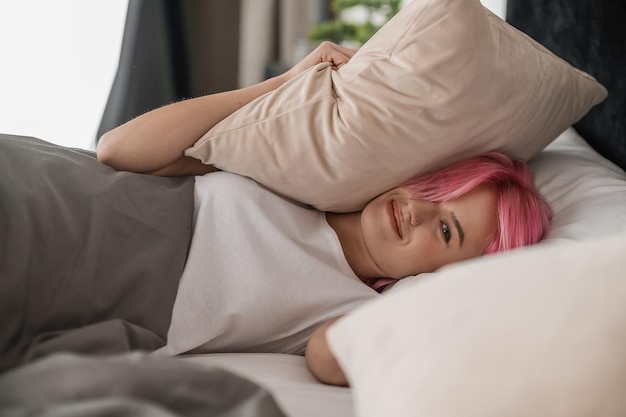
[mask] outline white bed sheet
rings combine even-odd
[[[274,353],[216,353],[208,354],[183,356],[182,360],[192,362],[202,366],[219,366],[259,384],[269,390],[285,414],[290,417],[355,417],[350,389],[322,384],[315,379],[308,370],[303,357],[295,355]]]

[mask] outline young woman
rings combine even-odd
[[[174,306],[167,346],[160,350],[167,354],[234,350],[302,353],[308,340],[307,362],[316,377],[327,383],[346,384],[345,379],[325,343],[325,330],[335,317],[345,314],[359,304],[376,295],[371,288],[388,281],[435,270],[450,263],[534,243],[546,233],[551,215],[550,208],[535,190],[527,165],[492,152],[405,183],[373,199],[362,211],[344,214],[322,213],[301,207],[279,197],[250,180],[225,172],[196,178],[195,223],[193,240]],[[217,170],[182,153],[215,124],[250,101],[274,89],[318,62],[332,62],[337,71],[348,61],[355,51],[326,42],[286,73],[251,87],[178,102],[147,113],[105,134],[98,144],[97,154],[100,161],[119,170],[170,176],[206,174]]]
[[[542,197],[534,191],[533,180],[527,165],[519,161],[512,161],[499,153],[489,153],[460,162],[436,172],[412,180],[377,197],[368,204],[361,214],[361,225],[364,235],[372,235],[369,246],[380,250],[379,265],[388,265],[387,271],[402,274],[402,268],[409,264],[413,267],[412,271],[428,272],[450,263],[486,254],[496,253],[531,244],[540,240],[548,229],[552,211]],[[310,339],[306,349],[306,362],[313,374],[323,382],[336,385],[347,385],[347,381],[326,343],[326,331],[335,318],[317,329]],[[384,210],[386,206],[391,225],[385,229],[384,219],[376,220],[376,214]],[[435,230],[439,221],[441,239],[429,234],[429,230]],[[331,224],[334,215],[327,215]]]

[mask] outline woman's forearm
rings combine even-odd
[[[327,330],[340,316],[317,328],[309,340],[306,348],[305,357],[307,366],[313,375],[321,382],[328,384],[342,386],[348,386],[348,382],[345,375],[339,365],[327,342],[326,334]]]
[[[264,94],[277,88],[289,78],[285,74],[246,88],[204,96],[171,104],[146,113],[104,134],[98,142],[97,155],[100,161],[117,169],[138,172],[156,172],[181,160],[184,150],[193,145],[198,139],[219,122],[238,109]]]
[[[246,88],[205,96],[174,103],[146,113],[104,134],[98,142],[97,155],[100,161],[116,169],[160,175],[199,175],[216,169],[202,164],[197,160],[184,156],[184,151],[191,146],[216,124],[235,111],[259,97],[275,89],[309,68],[321,62],[333,63],[332,69],[338,69],[347,63],[355,51],[329,42],[323,42],[317,48],[284,74]]]

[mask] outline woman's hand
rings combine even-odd
[[[356,52],[356,49],[347,48],[328,41],[323,42],[314,50],[284,74],[287,79],[291,79],[310,68],[311,67],[323,62],[328,62],[333,64],[332,67],[335,71],[340,68],[348,62]]]
[[[327,322],[314,331],[307,345],[305,355],[306,364],[313,375],[321,382],[328,384],[342,386],[348,386],[348,381],[345,376],[329,346],[327,341],[326,334],[327,330],[341,316]]]

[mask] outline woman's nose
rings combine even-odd
[[[418,226],[429,221],[435,217],[436,210],[437,204],[426,200],[418,199],[413,199],[408,201],[409,217],[409,223],[413,226]]]

